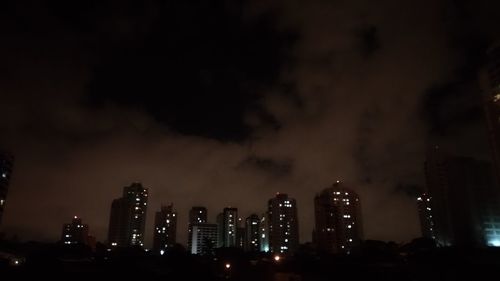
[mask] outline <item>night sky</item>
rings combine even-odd
[[[366,238],[404,242],[420,235],[415,197],[424,184],[423,164],[427,147],[437,144],[456,154],[487,158],[488,151],[479,90],[475,79],[486,47],[500,37],[500,2],[485,0],[425,0],[413,1],[381,0],[248,1],[244,0],[142,1],[104,0],[7,0],[0,3],[0,147],[11,151],[16,158],[2,229],[10,236],[16,234],[22,239],[53,241],[59,238],[62,225],[76,215],[80,215],[100,241],[106,239],[111,201],[121,195],[123,186],[140,180],[151,192],[146,233],[148,246],[152,240],[153,214],[163,204],[173,203],[179,214],[178,235],[182,243],[186,242],[188,209],[196,204],[208,207],[210,222],[226,206],[238,207],[242,218],[254,212],[262,214],[268,201],[278,190],[296,198],[298,204],[301,242],[310,241],[313,224],[313,196],[338,179],[360,194]]]

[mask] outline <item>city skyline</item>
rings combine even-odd
[[[150,198],[146,212],[146,246],[151,247],[155,212],[166,202],[173,202],[179,214],[177,241],[187,243],[188,213],[191,206],[205,206],[209,211],[208,222],[214,223],[218,212],[229,206],[238,208],[238,215],[243,219],[254,213],[260,216],[267,211],[266,200],[278,192],[297,199],[300,242],[312,241],[314,222],[314,195],[339,179],[361,197],[365,239],[405,242],[421,235],[415,198],[426,189],[425,159],[427,150],[437,145],[452,155],[493,162],[498,178],[499,165],[497,121],[498,58],[494,46],[500,38],[500,3],[485,0],[471,1],[422,0],[409,3],[393,0],[376,3],[358,0],[346,1],[213,1],[178,2],[146,1],[133,5],[125,1],[75,1],[21,0],[8,2],[0,13],[3,43],[0,47],[0,57],[4,66],[0,70],[0,150],[8,151],[15,159],[0,230],[8,238],[16,235],[22,240],[56,241],[60,235],[60,225],[75,215],[83,218],[99,241],[107,240],[110,207],[120,188],[141,181],[149,190]]]

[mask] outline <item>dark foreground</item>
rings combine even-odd
[[[293,257],[282,257],[277,261],[271,254],[253,253],[245,253],[238,249],[220,249],[204,257],[189,255],[181,246],[173,248],[162,256],[136,249],[108,250],[103,246],[94,252],[88,249],[79,247],[70,248],[54,244],[28,243],[19,244],[2,242],[0,251],[3,255],[0,266],[1,280],[180,280],[277,280],[282,281],[360,280],[497,280],[500,275],[500,250],[492,248],[480,249],[466,249],[418,247],[403,249],[393,247],[389,244],[381,242],[367,243],[359,253],[346,256],[318,255],[311,247],[305,246]]]

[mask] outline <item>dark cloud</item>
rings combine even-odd
[[[162,203],[173,202],[180,214],[179,237],[185,242],[188,209],[194,205],[207,205],[211,221],[224,206],[237,206],[243,216],[265,210],[267,200],[278,190],[298,199],[301,241],[310,241],[313,219],[313,195],[337,180],[342,180],[361,195],[366,238],[406,241],[420,234],[414,198],[415,190],[424,185],[423,164],[426,146],[437,141],[470,155],[485,147],[474,75],[480,60],[478,55],[498,34],[498,5],[489,1],[353,1],[201,1],[172,3],[161,1],[52,1],[7,1],[0,17],[0,29],[5,39],[0,47],[1,70],[0,99],[0,145],[16,154],[16,163],[3,226],[7,233],[19,233],[23,239],[57,239],[62,223],[76,214],[82,216],[100,240],[105,239],[111,200],[121,194],[121,188],[133,181],[142,181],[151,191],[147,238],[151,238],[152,214]]]
[[[275,177],[281,177],[289,175],[292,171],[293,167],[293,161],[289,159],[285,160],[276,160],[269,158],[265,158],[254,155],[250,155],[239,164],[237,168],[246,169],[255,169],[263,172]]]
[[[250,136],[252,129],[245,121],[245,116],[251,111],[258,112],[263,122],[272,121],[270,115],[265,113],[259,102],[262,97],[262,89],[272,87],[290,56],[289,51],[294,39],[291,32],[277,30],[273,13],[269,12],[247,19],[234,12],[244,8],[243,3],[239,9],[229,9],[223,0],[209,4],[202,1],[197,4],[172,4],[158,9],[158,19],[150,26],[145,38],[139,38],[140,42],[132,42],[111,50],[97,66],[90,85],[91,93],[90,100],[92,104],[109,102],[139,108],[170,128],[183,134],[197,135],[224,140],[235,140],[240,141]]]

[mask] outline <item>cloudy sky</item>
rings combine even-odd
[[[152,241],[153,213],[163,204],[173,203],[179,214],[178,237],[185,244],[188,209],[195,204],[207,206],[211,222],[224,206],[237,206],[242,217],[265,211],[267,200],[279,191],[296,198],[298,203],[301,242],[310,241],[313,224],[313,196],[338,179],[360,194],[366,238],[404,242],[420,235],[414,195],[424,186],[423,164],[427,147],[437,143],[456,154],[488,158],[476,74],[486,47],[500,37],[500,5],[487,0],[469,1],[462,0],[378,1],[361,0],[265,1],[164,1],[77,0],[9,1],[3,4],[0,14],[0,147],[13,153],[16,159],[2,230],[9,235],[19,234],[19,238],[52,241],[59,238],[62,225],[74,215],[80,215],[100,241],[106,238],[111,200],[120,196],[123,186],[139,180],[150,190],[147,230],[148,244]]]

